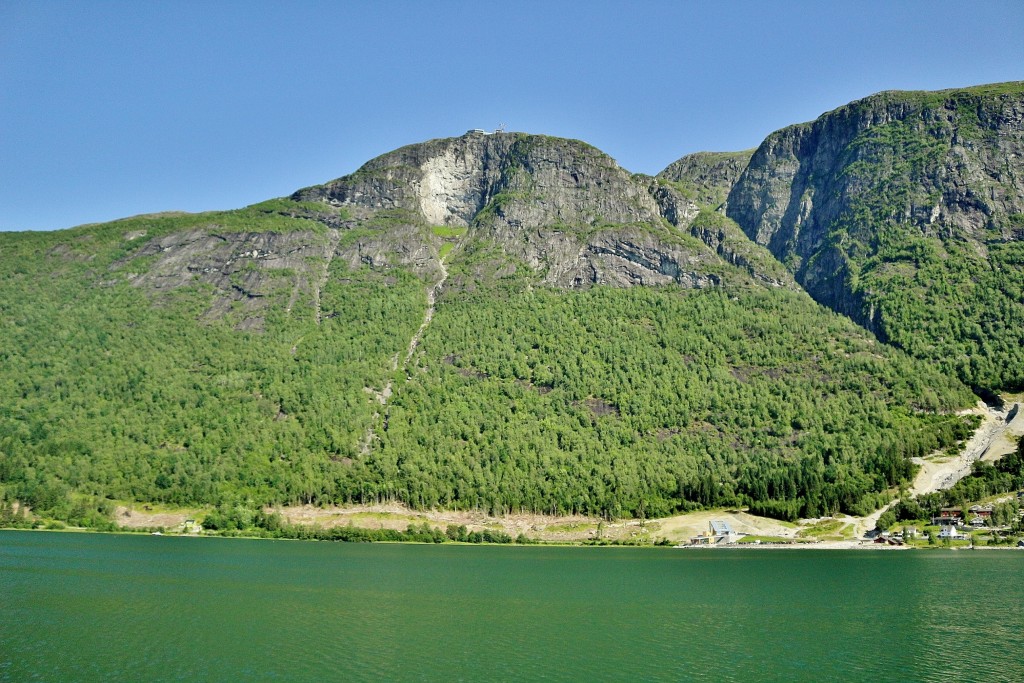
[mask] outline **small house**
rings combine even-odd
[[[959,525],[963,523],[963,514],[961,508],[942,508],[939,514],[931,518],[932,525]]]
[[[979,505],[975,505],[968,508],[971,515],[986,519],[991,517],[993,513],[993,505],[987,505],[983,506]]]
[[[711,545],[713,541],[713,536],[709,533],[702,533],[698,535],[690,538],[690,544],[695,545]]]
[[[967,540],[967,536],[960,533],[956,527],[952,525],[943,525],[940,530],[938,538],[944,540]]]
[[[904,540],[911,540],[918,537],[920,533],[916,526],[908,526],[904,527],[903,534]]]

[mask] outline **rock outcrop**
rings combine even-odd
[[[224,231],[216,222],[205,222],[189,229],[155,236],[143,243],[127,257],[115,261],[109,269],[122,275],[134,285],[158,293],[165,293],[199,282],[212,288],[213,298],[203,317],[220,318],[232,311],[239,319],[238,329],[262,331],[265,317],[274,306],[282,307],[289,316],[296,307],[318,310],[321,290],[334,263],[344,264],[350,272],[365,267],[382,270],[398,266],[427,280],[437,279],[439,271],[437,241],[429,238],[414,221],[389,223],[386,229],[356,229],[367,220],[338,220],[335,214],[321,214],[310,219],[324,225],[287,232]]]
[[[674,162],[659,173],[658,177],[675,183],[678,188],[699,204],[719,208],[724,204],[731,189],[747,166],[754,150],[747,150],[738,152],[700,152],[687,155]]]
[[[924,236],[986,240],[985,230],[995,229],[1003,239],[1018,239],[1011,217],[1024,212],[1024,84],[931,93],[881,93],[827,113],[812,123],[793,126],[772,134],[760,146],[729,195],[727,212],[755,242],[766,246],[783,262],[791,265],[801,281],[815,293],[836,270],[811,263],[824,252],[833,251],[840,261],[844,260],[834,229],[852,210],[863,209],[871,213],[855,220],[845,234],[870,249],[878,237],[874,232],[877,222],[889,221],[910,226]]]
[[[234,317],[240,329],[262,330],[266,314],[278,305],[291,314],[319,308],[320,292],[332,269],[384,271],[398,267],[430,283],[441,279],[442,260],[452,248],[457,272],[445,288],[452,290],[519,272],[541,284],[565,288],[652,286],[672,283],[691,288],[715,287],[730,279],[755,279],[766,285],[794,284],[760,246],[735,241],[739,231],[727,226],[694,225],[701,208],[674,184],[628,173],[602,152],[582,142],[520,133],[470,134],[407,146],[373,159],[351,175],[228,215],[178,216],[177,230],[134,231],[128,255],[117,260],[110,269],[139,287],[161,294],[198,282],[210,287],[214,295],[205,318]],[[287,217],[290,230],[259,231],[259,225]],[[465,253],[474,253],[472,266],[458,263]]]
[[[435,140],[405,147],[370,161],[353,174],[319,186],[303,189],[291,196],[296,201],[321,201],[337,207],[361,207],[372,210],[410,212],[427,225],[468,227],[467,242],[480,241],[498,245],[504,254],[536,271],[547,285],[575,288],[597,285],[625,286],[675,283],[689,287],[713,286],[721,282],[721,274],[708,271],[730,260],[717,252],[717,246],[684,240],[700,208],[678,192],[626,172],[604,153],[580,141],[517,133],[468,133],[460,137]]]
[[[486,207],[514,228],[530,229],[559,224],[625,223],[657,220],[658,209],[641,184],[637,183],[608,156],[583,142],[521,133],[470,133],[460,137],[440,139],[404,147],[376,158],[352,174],[320,186],[299,190],[292,198],[301,201],[318,200],[337,205],[356,205],[377,209],[402,209],[418,213],[431,225],[469,226]]]

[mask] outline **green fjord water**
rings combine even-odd
[[[0,681],[533,681],[825,681],[1024,681],[1024,552],[939,551],[877,552],[374,545],[0,531]]]

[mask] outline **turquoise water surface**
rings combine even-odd
[[[356,544],[0,531],[0,681],[1001,681],[1024,681],[1024,551],[914,551],[712,550]]]

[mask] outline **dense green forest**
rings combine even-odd
[[[750,504],[754,510],[790,518],[840,510],[867,511],[876,504],[871,494],[903,481],[912,474],[907,458],[956,442],[969,432],[967,421],[935,413],[972,402],[972,397],[959,383],[872,340],[847,320],[823,310],[803,294],[756,288],[698,291],[669,288],[595,289],[583,293],[512,287],[499,296],[478,293],[444,300],[424,345],[424,370],[403,386],[392,405],[381,450],[370,464],[383,480],[413,484],[399,496],[417,506],[474,506],[499,512],[521,508],[559,513],[658,515],[693,507]]]
[[[973,403],[973,395],[954,379],[877,342],[846,319],[828,312],[799,292],[755,286],[747,279],[725,289],[689,290],[673,287],[565,291],[540,286],[525,269],[445,292],[411,366],[395,371],[393,363],[424,318],[428,282],[399,268],[376,269],[333,261],[319,297],[319,324],[311,303],[269,310],[262,333],[235,329],[241,315],[204,316],[216,293],[201,283],[156,292],[132,286],[122,271],[143,269],[148,261],[123,261],[135,248],[125,236],[141,225],[153,236],[200,224],[264,220],[281,230],[314,230],[297,208],[277,203],[237,214],[140,219],[62,233],[6,235],[0,253],[0,310],[4,327],[0,353],[0,481],[6,493],[48,516],[96,526],[110,512],[112,499],[210,505],[402,501],[416,508],[443,507],[648,516],[705,506],[749,504],[756,511],[787,518],[836,511],[868,512],[882,499],[876,494],[910,477],[909,457],[954,444],[968,433],[971,425],[948,411]],[[391,379],[396,392],[385,409],[372,396]],[[478,256],[466,249],[467,273]],[[457,271],[461,249],[450,256]]]

